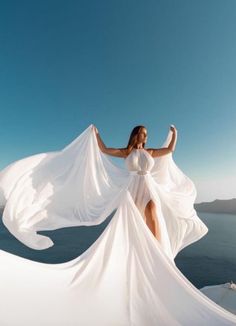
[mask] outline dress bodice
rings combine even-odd
[[[125,160],[125,164],[127,168],[130,172],[135,172],[140,175],[149,173],[151,170],[154,164],[154,158],[144,149],[133,149],[130,153],[126,158]]]

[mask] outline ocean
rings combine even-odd
[[[205,213],[202,212],[197,214],[203,221],[209,229],[208,233],[200,240],[183,249],[175,258],[176,265],[187,278],[198,288],[208,285],[212,285],[224,283],[232,281],[236,282],[236,215]],[[2,222],[2,218],[0,221],[0,249],[31,260],[47,263],[62,263],[74,259],[87,249],[98,238],[113,216],[112,215],[99,225],[93,226],[84,226],[58,229],[53,231],[39,231],[40,234],[48,235],[54,241],[54,246],[44,250],[34,250],[27,247],[17,240],[6,228]]]

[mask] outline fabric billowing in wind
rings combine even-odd
[[[20,241],[30,248],[41,250],[51,247],[53,243],[50,238],[36,233],[42,230],[52,230],[64,227],[99,224],[114,212],[111,220],[97,240],[83,253],[69,262],[58,264],[49,264],[32,261],[0,250],[0,325],[23,326],[95,326],[158,326],[207,326],[212,325],[217,326],[236,325],[236,316],[219,306],[194,287],[175,265],[174,259],[180,250],[203,237],[209,230],[197,215],[193,207],[196,191],[194,184],[176,165],[171,153],[154,159],[145,149],[134,149],[125,159],[125,167],[121,168],[114,164],[108,156],[100,151],[92,124],[70,144],[61,151],[35,155],[13,163],[0,172],[1,204],[4,208],[3,221],[8,230]],[[155,215],[160,229],[161,239],[157,240],[145,222],[145,208],[151,199],[155,204]],[[169,143],[171,136],[170,131],[163,147]]]
[[[3,223],[15,237],[29,247],[38,250],[49,248],[54,244],[49,237],[36,233],[42,230],[54,230],[59,228],[84,225],[95,225],[102,222],[118,207],[122,193],[127,189],[131,181],[136,185],[140,178],[130,173],[129,169],[122,168],[114,164],[109,156],[100,151],[94,131],[91,124],[87,129],[82,132],[73,142],[60,151],[34,155],[15,162],[10,165],[0,172],[0,181],[1,205],[5,207],[3,214]],[[141,177],[150,189],[152,199],[158,202],[159,218],[163,220],[163,227],[169,233],[162,236],[168,237],[171,247],[171,253],[168,247],[169,254],[173,257],[186,246],[199,239],[207,232],[207,228],[197,216],[193,206],[196,195],[196,190],[193,183],[175,164],[171,153],[164,156],[151,159],[154,163],[149,174]],[[167,146],[171,139],[172,131],[170,131],[162,147]],[[136,190],[140,193],[145,192],[145,186]],[[146,156],[150,155],[146,152],[142,153]]]

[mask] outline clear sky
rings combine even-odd
[[[1,1],[0,8],[0,107],[1,113],[0,146],[1,151],[0,164],[1,169],[17,159],[38,153],[61,149],[75,138],[92,123],[96,125],[105,144],[110,147],[122,147],[127,145],[129,134],[135,125],[142,124],[146,126],[148,131],[147,147],[160,147],[167,136],[170,124],[174,124],[178,131],[178,140],[173,158],[182,171],[194,181],[198,191],[197,202],[236,197],[236,51],[236,0],[224,0],[151,0],[147,1],[129,0],[63,1],[57,0],[23,1]]]

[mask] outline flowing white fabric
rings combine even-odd
[[[186,246],[202,237],[208,231],[206,226],[197,216],[193,206],[196,195],[196,189],[191,180],[181,172],[174,162],[171,153],[155,159],[151,157],[147,151],[133,151],[125,161],[127,169],[123,169],[115,165],[108,156],[100,151],[94,131],[91,125],[70,144],[61,151],[34,155],[13,163],[0,172],[0,186],[1,200],[0,205],[5,207],[3,214],[3,223],[15,237],[28,246],[34,249],[45,249],[53,245],[52,239],[36,232],[42,230],[52,230],[64,227],[84,225],[94,225],[103,222],[111,212],[117,209],[123,191],[128,188],[138,194],[146,195],[141,206],[145,206],[149,197],[155,201],[159,220],[162,226],[162,237],[166,251],[172,258],[176,256],[178,252]],[[170,131],[162,147],[166,146],[170,141],[172,132]],[[143,175],[137,174],[136,169],[150,172]]]
[[[37,234],[38,230],[51,230],[64,227],[82,225],[94,225],[102,222],[114,211],[116,212],[102,234],[83,254],[68,262],[60,264],[48,264],[36,262],[0,250],[0,325],[23,326],[39,325],[48,326],[79,326],[100,326],[187,325],[236,325],[236,316],[225,310],[205,296],[189,282],[175,265],[174,258],[180,250],[204,236],[208,230],[206,226],[198,217],[193,207],[196,191],[193,183],[175,164],[171,154],[155,159],[144,149],[133,150],[125,160],[126,169],[118,167],[99,149],[94,131],[91,125],[70,144],[61,151],[35,155],[13,163],[0,172],[1,205],[5,207],[3,214],[3,221],[5,225],[14,236],[26,245],[35,249],[44,249],[54,245],[50,238]],[[157,217],[161,235],[160,242],[155,238],[145,222],[145,206],[151,198],[155,203]],[[170,132],[164,145],[170,140]]]

